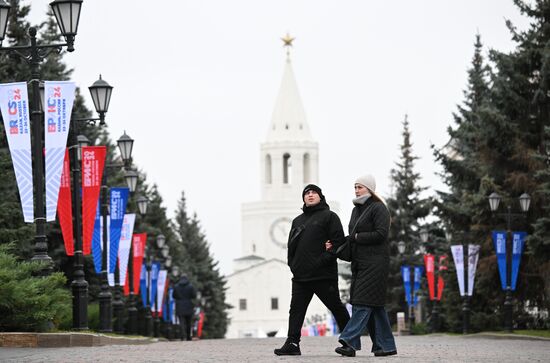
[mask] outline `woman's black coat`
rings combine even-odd
[[[350,235],[356,225],[355,232],[348,237],[352,242],[352,260],[351,264],[352,278],[350,289],[351,305],[385,306],[385,302],[387,282],[389,271],[389,254],[388,235],[390,223],[389,211],[383,203],[370,197],[364,204],[355,206],[350,219],[349,230]],[[366,210],[365,215],[361,217],[361,214]]]
[[[331,251],[326,251],[325,242],[329,239],[334,246],[333,251],[345,240],[342,225],[339,218],[329,207],[323,199],[319,204],[309,207],[304,206],[303,213],[293,220],[288,243],[288,264],[293,274],[293,281],[302,282],[327,279],[334,280],[338,279],[337,259],[335,253]]]

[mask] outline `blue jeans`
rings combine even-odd
[[[339,340],[342,344],[350,346],[355,350],[361,350],[361,342],[360,338],[362,333],[368,328],[369,334],[373,343],[372,352],[381,351],[385,352],[396,351],[396,347],[389,320],[384,307],[379,307],[360,305],[353,305],[352,310],[352,315],[350,320],[340,335]]]

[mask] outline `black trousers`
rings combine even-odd
[[[191,321],[192,315],[178,315],[178,317],[180,324],[180,335],[181,333],[180,339],[183,340],[191,340]]]
[[[321,301],[332,313],[338,325],[340,331],[343,330],[350,318],[349,313],[340,299],[338,284],[337,280],[316,280],[318,281],[300,282],[292,281],[292,294],[289,315],[288,341],[299,343],[301,335],[301,330],[309,304],[314,293]]]

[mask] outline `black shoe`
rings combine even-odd
[[[285,342],[285,343],[282,347],[278,349],[274,349],[274,354],[279,356],[282,355],[301,355],[301,353],[300,348],[298,343],[290,342]]]
[[[375,351],[374,354],[376,356],[385,356],[396,355],[397,353],[397,351],[395,349],[394,351],[390,351],[386,352],[382,351]]]
[[[348,346],[341,346],[343,347],[339,347],[335,348],[335,352],[344,356],[351,357],[355,357],[356,353],[354,349],[352,347]]]

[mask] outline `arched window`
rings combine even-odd
[[[290,154],[286,153],[283,156],[283,183],[286,184],[290,184],[291,180],[290,181],[291,175],[291,158]]]
[[[312,180],[310,180],[311,176],[311,169],[310,171],[311,165],[310,160],[310,156],[307,152],[303,157],[303,181],[306,185],[307,184]]]
[[[268,153],[265,158],[265,183],[267,184],[271,184],[272,182],[272,164],[271,157]]]

